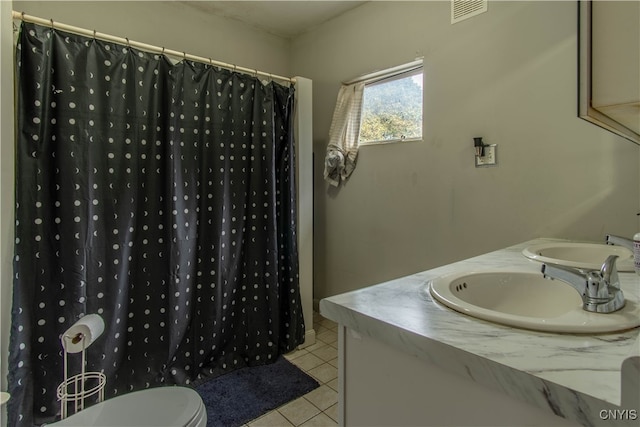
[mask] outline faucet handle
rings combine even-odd
[[[604,280],[608,286],[612,286],[619,290],[620,285],[619,282],[619,278],[616,263],[618,256],[616,255],[609,255],[605,261],[602,265],[600,272]]]
[[[603,283],[601,297],[606,298],[608,297],[609,301],[603,304],[599,304],[595,306],[597,312],[612,312],[622,309],[625,305],[625,298],[623,292],[620,288],[620,283],[616,265],[617,255],[610,255],[603,264],[600,271],[595,273],[601,276]],[[605,291],[607,295],[605,297]]]

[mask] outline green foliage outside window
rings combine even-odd
[[[422,137],[422,109],[423,103],[422,72],[407,77],[371,85],[365,87],[360,134],[360,142],[372,142],[418,138]]]

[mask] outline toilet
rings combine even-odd
[[[162,426],[183,427],[206,427],[207,419],[205,406],[199,394],[194,390],[189,388],[176,386],[168,386],[142,390],[115,397],[101,402],[48,426],[83,426],[136,427],[149,426],[158,427]]]

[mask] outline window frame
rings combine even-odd
[[[413,76],[421,73],[423,82],[422,87],[424,88],[424,74],[423,59],[419,59],[409,63],[372,73],[350,81],[344,84],[352,84],[358,82],[365,82],[365,97],[367,87],[378,85]],[[424,141],[424,89],[423,90],[423,99],[421,125],[421,137],[386,139],[386,140],[358,141],[358,146],[374,146],[410,142]]]

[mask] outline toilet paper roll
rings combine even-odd
[[[98,314],[90,314],[81,318],[75,323],[62,335],[61,339],[62,345],[66,352],[71,353],[81,352],[85,348],[89,347],[104,331],[104,321]],[[84,344],[82,339],[84,336]]]

